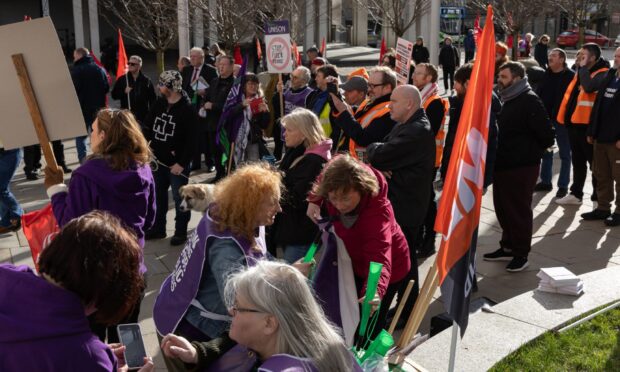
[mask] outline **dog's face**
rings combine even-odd
[[[186,212],[192,210],[204,213],[208,207],[213,201],[213,189],[214,185],[200,184],[191,184],[180,187],[179,192],[183,200],[180,205],[181,211]]]

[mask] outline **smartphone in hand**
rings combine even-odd
[[[125,346],[124,356],[127,367],[131,370],[140,369],[144,364],[144,358],[147,356],[141,330],[139,324],[135,323],[129,324],[121,324],[117,326],[117,330],[120,342]]]

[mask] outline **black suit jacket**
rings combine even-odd
[[[190,65],[185,67],[182,72],[182,88],[187,94],[191,101],[194,94],[194,90],[191,83],[192,76],[194,72],[194,67]],[[217,77],[217,70],[212,65],[203,64],[201,68],[199,76],[203,77],[204,80],[209,84],[213,79]]]

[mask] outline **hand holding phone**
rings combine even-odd
[[[125,362],[129,370],[133,370],[138,369],[144,366],[144,360],[147,356],[141,330],[139,324],[135,323],[129,324],[121,324],[117,326],[117,330],[120,342],[125,346],[124,356]]]

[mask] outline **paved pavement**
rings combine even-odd
[[[620,228],[608,228],[601,222],[580,221],[579,214],[592,210],[592,205],[588,198],[592,192],[590,178],[587,179],[583,206],[563,207],[553,203],[555,192],[534,195],[533,209],[534,213],[534,230],[529,269],[513,275],[505,271],[503,263],[492,263],[481,261],[482,254],[495,250],[501,235],[501,229],[495,215],[492,200],[492,186],[483,198],[478,246],[477,269],[478,291],[473,298],[486,297],[496,302],[501,302],[533,289],[537,286],[536,273],[540,267],[565,266],[576,274],[586,273],[610,266],[620,265]],[[152,315],[153,303],[163,280],[173,269],[181,248],[169,246],[169,239],[158,241],[148,241],[145,248],[145,258],[148,269],[148,287],[142,306],[140,320],[149,354],[153,356],[158,370],[164,371],[165,367],[158,346]],[[21,167],[10,186],[26,211],[36,210],[48,203],[42,179],[35,181],[27,181]],[[33,265],[28,246],[22,232],[0,235],[0,263],[7,263]],[[419,331],[428,333],[430,326],[430,317],[444,312],[437,292]],[[69,166],[73,168],[78,167],[74,141],[66,141],[65,151]],[[427,259],[420,262],[420,278],[424,278],[433,260]],[[168,217],[168,235],[173,233],[174,208],[170,203]],[[192,175],[192,181],[202,182],[214,176],[205,174]],[[192,229],[200,219],[200,214],[194,213],[190,223]],[[559,160],[556,155],[554,183],[556,183]]]

